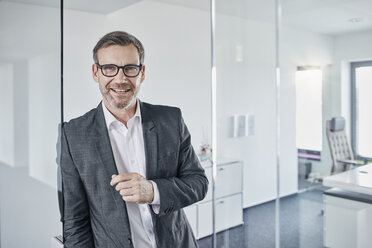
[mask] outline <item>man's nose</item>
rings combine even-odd
[[[121,81],[119,82],[125,81],[127,77],[124,73],[124,68],[119,68],[118,74],[115,76]]]

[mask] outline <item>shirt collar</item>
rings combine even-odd
[[[103,102],[102,101],[102,106],[105,119],[107,128],[109,129],[112,124],[116,122],[120,123],[120,121],[116,119],[116,117],[108,110]],[[132,120],[139,119],[140,123],[141,121],[141,114],[139,101],[137,98],[136,103],[136,111],[134,115],[128,122]]]

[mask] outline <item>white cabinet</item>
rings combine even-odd
[[[243,169],[242,162],[233,160],[226,160],[217,163],[217,174],[215,184],[215,190],[216,224],[216,232],[219,232],[235,226],[243,224],[243,210],[242,206],[243,202],[243,195],[242,191],[243,187],[243,182],[242,178],[243,174]],[[199,239],[212,234],[212,227],[213,223],[212,212],[212,168],[210,164],[202,163],[209,181],[209,189],[205,199],[184,209],[195,235]]]
[[[238,225],[243,224],[243,212],[241,206],[242,199],[241,194],[236,194],[236,195],[220,198],[216,202],[216,233]],[[210,201],[199,204],[199,220],[198,239],[212,234],[212,201]]]
[[[371,234],[372,226],[372,209],[371,196],[367,201],[368,203],[354,199],[348,199],[343,197],[331,195],[327,195],[327,191],[324,196],[324,243],[325,247],[336,248],[347,248],[351,247],[360,248],[370,248],[372,243],[372,238]]]
[[[242,164],[239,162],[223,165],[218,165],[217,170],[217,175],[215,189],[216,198],[243,192],[242,191]],[[203,201],[203,202],[212,200],[212,167],[207,167],[209,168],[205,168],[205,172],[209,181],[209,190],[206,196]]]

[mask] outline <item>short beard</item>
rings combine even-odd
[[[138,84],[135,91],[134,92],[133,96],[132,96],[127,104],[119,105],[115,104],[114,100],[111,98],[110,97],[108,91],[107,93],[103,93],[103,89],[100,88],[100,90],[102,94],[106,100],[111,106],[112,107],[118,109],[123,109],[127,110],[136,102],[138,93],[139,93],[141,86],[141,84]]]

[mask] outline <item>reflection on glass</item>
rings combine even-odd
[[[0,86],[2,90],[0,92],[0,115],[2,116],[2,120],[0,124],[0,161],[5,164],[12,166],[14,166],[14,124],[13,89],[13,65],[10,63],[2,63],[0,66]]]
[[[3,92],[8,96],[4,96],[2,107],[5,115],[8,119],[7,126],[1,129],[5,139],[1,143],[7,143],[4,154],[0,157],[5,163],[14,166],[29,167],[29,172],[31,176],[51,186],[56,188],[56,151],[57,129],[60,118],[60,101],[59,42],[59,9],[37,5],[2,2],[0,7],[2,37],[0,61],[4,64],[2,68],[2,85],[6,83],[9,90]]]
[[[214,202],[216,209],[215,225],[217,234],[216,247],[275,247],[275,217],[276,179],[277,175],[276,170],[275,87],[275,2],[258,2],[246,1],[236,2],[216,0],[216,50],[217,94],[217,138],[217,166],[215,194]],[[206,247],[210,247],[211,236],[203,235],[199,243]],[[212,225],[212,220],[205,217],[203,227],[204,234],[208,234],[207,227]],[[211,203],[205,202],[201,207],[205,208],[204,212],[212,211]]]
[[[61,108],[60,101],[60,21],[59,0],[47,1],[48,6],[43,5],[42,1],[0,1],[0,113],[1,117],[0,134],[0,228],[1,235],[0,247],[50,247],[50,241],[52,237],[60,234],[61,226],[57,200],[57,165],[56,161],[57,153],[56,145],[58,138],[58,125],[60,121]]]
[[[363,1],[337,1],[281,0],[282,10],[282,20],[279,39],[280,47],[281,90],[281,104],[282,108],[281,119],[281,193],[281,202],[280,229],[281,247],[346,247],[350,240],[356,241],[358,237],[353,235],[343,238],[342,230],[351,230],[352,224],[345,219],[345,215],[341,214],[346,209],[336,204],[340,199],[330,204],[323,200],[328,191],[320,184],[324,178],[330,175],[332,163],[328,144],[325,133],[326,122],[334,117],[342,116],[346,119],[345,130],[349,136],[353,133],[351,127],[353,110],[356,106],[360,112],[364,107],[356,105],[359,98],[368,103],[368,93],[363,96],[364,92],[371,89],[364,87],[363,93],[359,92],[364,83],[358,85],[358,95],[355,102],[352,98],[352,91],[350,63],[356,61],[371,60],[372,52],[369,44],[372,38],[372,24],[368,19],[368,14],[371,9],[370,3]],[[363,118],[358,118],[360,130],[371,125],[366,111]],[[298,179],[299,191],[285,186],[289,181]],[[318,71],[313,68],[306,68],[307,65],[318,65]],[[312,70],[298,70],[299,67]],[[357,242],[365,242],[364,238]],[[295,149],[300,147],[298,154]],[[355,221],[358,225],[363,223]],[[365,135],[371,135],[366,131]],[[322,225],[328,223],[326,227]]]
[[[57,153],[56,145],[58,138],[58,125],[60,122],[60,81],[59,77],[60,73],[60,59],[58,51],[39,55],[29,59],[28,67],[29,83],[29,119],[30,131],[29,135],[30,139],[30,146],[29,150],[30,154],[30,175],[35,178],[57,189],[56,179],[57,169],[56,163]]]

